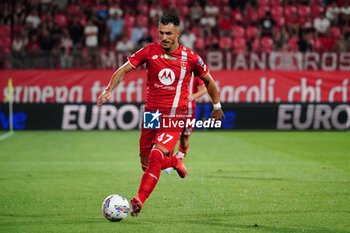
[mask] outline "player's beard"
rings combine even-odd
[[[161,44],[163,49],[167,52],[169,51],[172,46],[172,44],[170,42],[166,43],[165,44],[165,40],[164,42],[163,40]]]
[[[164,41],[163,40],[161,44],[163,49],[168,53],[170,50],[174,45],[176,41],[168,41],[168,43],[164,44],[163,45]]]

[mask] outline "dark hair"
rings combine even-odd
[[[162,15],[162,16],[160,20],[160,23],[164,25],[169,25],[167,24],[172,23],[175,27],[176,25],[176,27],[180,25],[180,20],[178,16],[174,15],[171,15],[166,14]]]

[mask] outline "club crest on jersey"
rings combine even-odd
[[[187,60],[183,59],[181,59],[180,62],[182,68],[186,68],[187,62]]]
[[[175,75],[174,73],[171,69],[165,68],[161,70],[158,75],[159,79],[160,80],[162,84],[166,85],[170,85],[171,84],[175,81]]]

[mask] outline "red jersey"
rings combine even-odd
[[[147,80],[146,83],[147,90],[145,111],[154,111],[159,110],[163,114],[175,115],[182,114],[188,115],[187,107],[188,103],[187,97],[189,96],[189,85],[192,78],[192,71],[195,76],[202,77],[208,74],[209,70],[200,57],[194,52],[181,45],[177,50],[169,54],[166,53],[159,42],[155,42],[147,45],[135,53],[128,57],[130,64],[135,68],[145,63],[146,63]]]

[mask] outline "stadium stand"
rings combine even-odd
[[[350,9],[349,0],[250,0],[203,0],[193,1],[183,0],[179,1],[171,0],[134,0],[130,1],[116,0],[66,0],[62,1],[54,0],[16,0],[0,2],[0,67],[16,69],[27,68],[83,68],[99,68],[97,54],[100,50],[117,52],[116,45],[122,40],[134,42],[134,51],[147,41],[156,41],[158,36],[157,24],[160,17],[163,13],[169,13],[178,14],[182,21],[182,29],[187,28],[195,35],[194,50],[199,51],[220,50],[231,51],[235,53],[242,52],[302,51],[303,46],[298,46],[298,41],[303,41],[303,35],[307,33],[311,51],[324,52],[328,51],[340,52],[349,51],[350,21]],[[97,28],[96,38],[85,33],[92,26]],[[87,56],[92,64],[83,64]],[[72,60],[72,65],[67,66],[66,60]],[[40,59],[49,59],[51,62],[40,62]],[[143,33],[149,35],[143,37]]]

